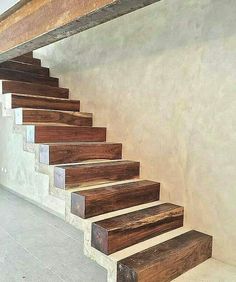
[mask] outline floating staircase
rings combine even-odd
[[[16,125],[26,128],[26,143],[38,148],[38,160],[40,165],[48,167],[53,170],[54,187],[58,194],[63,193],[65,199],[69,199],[68,221],[72,223],[78,222],[85,233],[85,253],[110,270],[109,281],[130,282],[168,282],[211,257],[212,251],[212,237],[194,230],[184,229],[184,208],[175,204],[160,202],[160,183],[152,181],[140,179],[140,162],[122,159],[122,144],[106,142],[106,128],[93,126],[93,117],[91,113],[80,113],[80,101],[69,99],[69,90],[65,88],[60,88],[58,79],[50,77],[49,69],[41,66],[41,60],[33,58],[32,52],[0,64],[0,73],[3,109],[14,113]]]

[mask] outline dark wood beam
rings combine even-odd
[[[17,9],[12,8],[12,12],[6,14],[0,22],[0,62],[10,59],[34,50],[75,34],[108,21],[161,0],[66,0],[35,0],[27,1],[23,0],[23,5],[18,5]]]

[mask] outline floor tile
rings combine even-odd
[[[77,282],[106,282],[106,270],[99,266],[88,258],[83,253],[83,233],[72,226],[66,223],[61,219],[8,192],[0,188],[0,282],[17,282],[21,281],[34,282],[52,282],[56,281]]]

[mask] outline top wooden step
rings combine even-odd
[[[33,58],[33,51],[27,53],[23,55],[21,56],[23,56],[31,58]]]

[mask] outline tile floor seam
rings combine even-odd
[[[48,223],[49,226],[53,227],[53,228],[69,238],[76,242],[78,242],[80,241],[74,238],[68,234],[62,231],[57,227],[52,224]],[[78,232],[83,232],[80,230],[75,228]],[[68,222],[64,221],[65,224],[68,224],[66,223]],[[72,228],[72,225],[68,225],[71,226]]]

